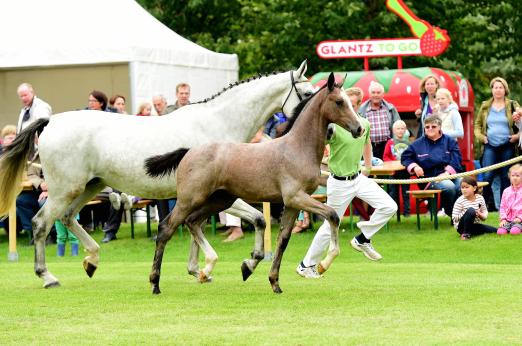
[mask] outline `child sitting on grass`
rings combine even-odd
[[[480,235],[486,233],[493,233],[497,230],[491,226],[482,224],[479,222],[486,220],[488,215],[488,212],[484,197],[478,193],[478,187],[476,179],[474,176],[465,176],[462,180],[460,185],[462,194],[456,201],[453,208],[452,215],[454,226],[457,231],[461,236],[461,240],[468,240],[473,236]]]
[[[500,222],[497,234],[502,235],[509,233],[516,236],[522,232],[522,227],[521,223],[522,217],[522,164],[516,164],[509,168],[509,177],[511,185],[503,191],[499,212]]]

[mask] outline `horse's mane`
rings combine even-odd
[[[302,112],[304,108],[312,98],[316,95],[323,89],[328,85],[324,84],[320,89],[310,96],[301,100],[299,104],[293,109],[291,118],[289,118],[288,123],[285,128],[282,134],[280,135],[282,136],[286,135],[291,129],[295,123],[297,119]],[[336,87],[338,87],[337,84]]]
[[[234,83],[230,83],[229,86],[223,88],[222,90],[208,98],[206,98],[197,102],[191,102],[190,105],[206,103],[214,99],[222,94],[227,91],[233,88],[242,84],[245,84],[255,80],[261,79],[263,77],[267,77],[271,75],[275,75],[286,72],[287,71],[272,71],[274,72],[264,74],[260,73],[257,75],[253,76],[241,81],[237,81]]]

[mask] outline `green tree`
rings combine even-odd
[[[363,63],[361,59],[320,59],[315,52],[316,45],[322,40],[400,37],[412,37],[408,25],[385,7],[385,0],[340,0],[335,2],[323,0],[310,1],[300,0],[189,0],[180,1],[161,0],[138,0],[142,5],[163,23],[181,35],[207,48],[218,52],[238,54],[240,63],[240,79],[253,74],[275,70],[285,70],[298,64],[302,59],[307,58],[311,72],[327,71],[362,70]],[[405,1],[418,17],[447,30],[451,38],[451,45],[443,55],[434,58],[410,57],[402,59],[404,67],[434,66],[458,71],[471,81],[478,102],[490,97],[489,80],[498,75],[508,79],[515,99],[520,100],[522,83],[522,59],[518,53],[516,39],[520,36],[521,20],[517,14],[522,11],[522,2],[517,0],[506,1],[490,0],[467,1],[463,0],[428,0],[424,1]],[[370,60],[371,69],[396,68],[396,58],[380,58]]]

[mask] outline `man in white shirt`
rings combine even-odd
[[[17,126],[17,133],[19,133],[25,128],[38,119],[43,118],[49,118],[52,113],[52,110],[50,105],[44,101],[35,96],[34,90],[31,84],[27,83],[22,83],[17,89],[17,94],[23,105],[20,114]]]

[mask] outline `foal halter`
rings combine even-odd
[[[305,81],[296,82],[294,79],[293,75],[293,71],[290,71],[290,77],[292,86],[290,89],[290,90],[281,107],[281,111],[284,115],[284,107],[286,104],[293,90],[295,90],[300,102],[303,100],[303,96],[300,93],[296,86],[296,84],[300,83],[304,83]]]

